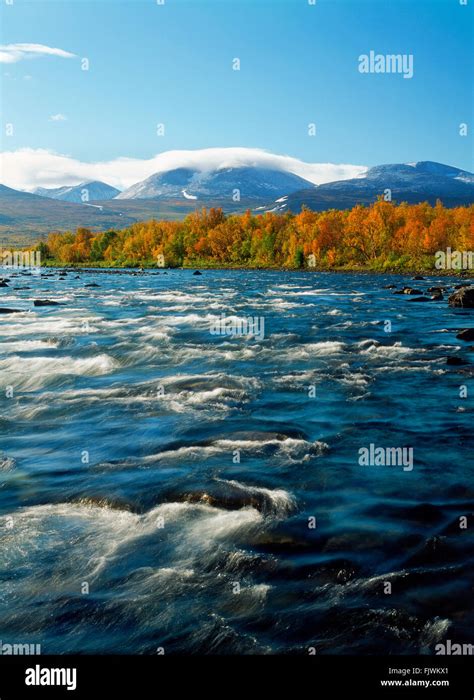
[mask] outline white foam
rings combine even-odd
[[[390,358],[393,357],[398,357],[401,355],[408,355],[417,352],[421,353],[427,350],[420,348],[416,350],[414,348],[403,346],[401,342],[396,342],[392,345],[382,345],[378,343],[378,341],[367,339],[357,344],[362,354],[384,357]]]
[[[43,340],[30,340],[18,341],[2,342],[2,351],[7,353],[16,352],[27,352],[47,349],[49,348],[54,349],[59,347],[60,343],[59,339],[47,339]]]
[[[118,367],[118,363],[107,354],[101,354],[86,358],[75,358],[67,356],[57,358],[53,357],[44,357],[24,358],[17,355],[10,356],[6,359],[0,361],[0,372],[5,372],[17,389],[32,390],[37,390],[49,384],[59,377],[76,376],[98,376],[110,373]]]
[[[343,342],[335,341],[323,341],[316,343],[308,343],[302,344],[296,347],[289,348],[285,348],[284,352],[286,360],[301,359],[310,359],[314,357],[327,357],[337,355],[343,352],[346,346]]]
[[[252,494],[264,496],[271,504],[273,512],[281,516],[289,514],[296,507],[296,502],[294,498],[290,493],[283,489],[270,489],[263,487],[250,486],[234,480],[227,481],[221,479],[217,479],[218,482],[224,483],[229,485],[248,494]]]
[[[277,455],[290,461],[307,461],[315,454],[319,454],[328,449],[328,445],[320,441],[309,442],[304,439],[287,438],[281,440],[276,438],[262,439],[219,439],[208,445],[199,445],[185,446],[172,450],[168,450],[143,458],[145,463],[165,460],[204,459],[220,454],[231,453],[235,450],[247,451],[253,453],[258,453],[268,447],[275,447]]]

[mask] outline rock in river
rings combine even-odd
[[[52,301],[48,299],[43,299],[45,300],[34,300],[34,306],[36,307],[53,306],[60,305],[60,303],[55,301]]]
[[[467,287],[463,287],[456,291],[450,296],[448,300],[449,306],[453,307],[470,308],[474,308],[474,286]]]
[[[423,295],[423,293],[421,290],[417,290],[410,287],[406,287],[403,289],[403,293],[409,295]]]
[[[468,328],[461,331],[461,332],[457,334],[456,338],[461,340],[470,341],[474,340],[474,328]]]
[[[448,356],[446,360],[446,364],[448,365],[452,365],[456,366],[468,364],[468,362],[462,358],[461,358],[457,356]]]

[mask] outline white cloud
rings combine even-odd
[[[63,114],[59,113],[50,116],[49,120],[52,121],[58,122],[59,121],[66,121],[67,119],[67,117]]]
[[[21,60],[35,58],[43,56],[55,56],[65,58],[74,58],[75,54],[66,51],[58,48],[55,48],[40,44],[26,43],[19,43],[15,44],[0,45],[0,63],[15,63]]]
[[[319,163],[307,163],[289,156],[276,155],[260,149],[236,148],[215,148],[196,150],[167,151],[145,160],[133,158],[121,157],[109,161],[90,163],[79,161],[69,156],[42,149],[24,148],[14,151],[0,153],[0,169],[2,182],[12,188],[30,190],[38,186],[51,187],[79,184],[85,181],[100,180],[123,190],[155,173],[181,167],[193,168],[204,171],[227,167],[246,166],[256,166],[288,171],[300,176],[315,184],[356,177],[367,170],[366,166],[343,164]]]

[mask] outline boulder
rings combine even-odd
[[[470,341],[474,340],[474,328],[463,329],[460,333],[457,334],[456,338],[459,339],[466,341]]]
[[[474,308],[474,287],[468,286],[470,287],[462,287],[449,296],[448,302],[450,307],[461,308]]]
[[[193,271],[193,275],[201,275],[203,274],[199,271],[197,269],[194,273]]]
[[[413,295],[419,295],[417,296],[423,295],[423,292],[420,290],[414,289],[410,287],[405,287],[403,291],[404,294]]]
[[[34,306],[36,307],[53,306],[60,305],[59,302],[53,301],[46,299],[44,300],[34,300]]]
[[[468,362],[457,356],[449,356],[448,358],[447,356],[446,364],[456,366],[468,364]]]
[[[22,310],[18,309],[4,308],[0,307],[0,314],[7,314],[18,313],[22,313]]]

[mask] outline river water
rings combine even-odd
[[[474,568],[473,348],[455,336],[459,329],[474,326],[474,311],[450,309],[446,300],[419,305],[383,286],[456,284],[447,278],[413,282],[402,276],[264,271],[168,271],[142,273],[69,272],[65,277],[9,273],[9,287],[0,289],[0,306],[23,310],[22,314],[0,315],[0,583],[0,638],[3,643],[40,643],[43,653],[306,653],[312,648],[319,654],[433,653],[440,641],[472,642]],[[361,448],[403,448],[412,461],[395,464],[361,463]],[[239,334],[237,319],[258,319],[260,332],[253,336]],[[210,333],[222,316],[235,319],[233,335]],[[52,299],[63,305],[34,308],[31,299]],[[458,356],[467,364],[447,365],[447,356]]]

